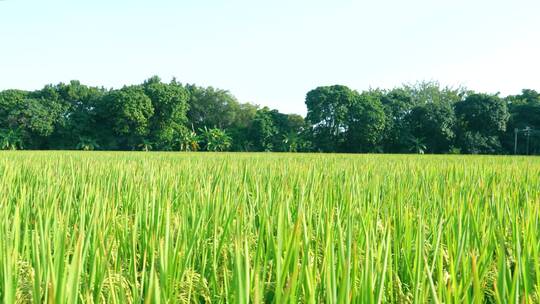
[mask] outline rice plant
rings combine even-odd
[[[3,303],[540,303],[540,216],[540,159],[523,157],[399,155],[364,155],[99,152],[0,152],[0,298]]]

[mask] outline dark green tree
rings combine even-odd
[[[226,129],[227,133],[231,136],[232,140],[232,144],[231,149],[237,151],[250,151],[252,148],[252,144],[250,136],[250,128],[253,122],[258,110],[258,106],[247,103],[240,103],[238,106],[233,108],[236,113],[234,122]]]
[[[212,87],[205,88],[192,85],[186,85],[186,88],[189,93],[189,110],[187,114],[190,124],[192,124],[194,128],[202,128],[206,127],[211,128],[218,128],[225,129],[234,125],[237,119],[241,119],[238,115],[240,105],[234,96],[225,90],[216,89]]]
[[[80,144],[86,142],[83,146],[88,147],[93,145],[95,149],[99,145],[96,140],[99,136],[96,132],[96,106],[105,93],[105,89],[94,87],[90,87],[83,85],[78,81],[72,81],[68,84],[60,83],[54,87],[65,106],[64,111],[61,115],[61,123],[57,125],[49,141],[49,145],[54,148],[67,149],[80,148]]]
[[[462,101],[455,104],[455,111],[457,119],[458,143],[462,151],[466,153],[501,153],[500,137],[506,129],[507,123],[509,119],[509,115],[506,103],[502,99],[495,95],[481,94],[472,94]]]
[[[386,125],[384,134],[383,145],[385,152],[410,152],[411,138],[417,139],[421,137],[426,146],[425,151],[433,153],[445,153],[450,149],[455,133],[448,125],[454,125],[453,105],[466,97],[470,92],[463,88],[442,87],[438,82],[430,81],[424,81],[394,89],[385,94],[382,99],[386,115]],[[444,113],[449,114],[447,118],[443,117]],[[424,130],[424,124],[427,129]]]
[[[8,91],[1,94],[0,100],[2,121],[1,126],[6,129],[15,130],[21,134],[23,144],[25,148],[34,149],[47,149],[50,147],[48,143],[49,138],[54,131],[64,120],[63,114],[65,110],[66,105],[52,86],[45,86],[42,90],[26,93],[19,91]]]
[[[410,146],[409,139],[411,136],[407,119],[415,105],[412,96],[409,91],[402,88],[397,88],[388,92],[381,97],[381,101],[385,114],[385,128],[383,134],[382,144],[384,152],[389,153],[405,153],[409,151]]]
[[[526,133],[522,131],[528,127],[536,131],[540,131],[540,94],[534,90],[524,89],[521,94],[509,96],[505,99],[509,111],[510,117],[508,123],[507,130],[502,139],[505,153],[512,154],[514,153],[515,138],[514,130],[517,129],[521,131],[518,134],[518,140],[517,153],[522,154],[527,153],[527,142],[528,144],[528,154],[540,154],[540,139],[537,132],[528,138]]]
[[[143,85],[145,94],[149,97],[152,103],[153,110],[153,114],[149,120],[149,140],[154,143],[157,149],[164,150],[172,150],[174,144],[175,138],[177,138],[187,122],[187,115],[189,94],[183,86],[175,81],[168,84],[161,82],[160,77],[154,76],[146,81]]]
[[[126,86],[121,89],[112,91],[105,95],[100,102],[98,114],[98,123],[102,122],[102,126],[108,130],[112,131],[105,140],[109,144],[121,149],[137,149],[148,137],[150,130],[151,119],[154,113],[154,109],[152,104],[152,100],[146,95],[142,86]]]
[[[345,136],[346,140],[344,143],[343,151],[348,152],[373,152],[377,151],[383,137],[383,133],[385,126],[385,114],[381,100],[382,92],[378,91],[369,91],[361,93],[355,98],[353,103],[349,107],[346,123],[346,129]]]
[[[16,150],[23,149],[23,144],[22,137],[19,130],[5,129],[0,129],[0,150]]]
[[[92,138],[84,137],[80,137],[79,140],[78,144],[76,145],[76,149],[86,151],[91,151],[95,150],[99,148],[99,144]]]
[[[25,91],[19,90],[6,90],[0,92],[0,128],[10,128],[9,124],[8,117],[13,110],[17,105],[24,104],[25,99],[27,98],[30,93]]]
[[[278,133],[278,129],[274,123],[272,112],[269,108],[265,107],[258,110],[248,131],[251,144],[250,148],[256,151],[273,151],[275,142],[275,137]]]
[[[347,123],[349,116],[349,111],[358,97],[358,93],[342,85],[329,86],[319,87],[307,93],[306,99],[307,113],[306,119],[312,126],[314,144],[317,149],[326,152],[331,152],[340,151],[345,139],[345,133],[348,127]]]
[[[454,128],[455,130],[455,117],[453,108],[451,104],[438,101],[415,106],[411,111],[407,118],[408,120],[410,133],[413,138],[422,138],[425,145],[425,152],[432,153],[448,153],[453,145],[455,137]]]

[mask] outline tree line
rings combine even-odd
[[[522,154],[540,154],[540,141],[535,130],[540,130],[540,94],[533,90],[524,89],[521,94],[503,97],[498,94],[477,93],[463,88],[442,87],[438,82],[421,82],[388,90],[372,89],[360,92],[341,85],[317,87],[306,94],[307,115],[285,114],[269,108],[240,102],[228,91],[178,82],[174,79],[167,84],[155,75],[141,84],[112,89],[87,86],[75,80],[67,84],[48,85],[37,91],[7,90],[0,92],[0,149],[154,150],[163,151],[255,151],[300,152],[381,153],[453,153],[476,154],[513,154],[518,137],[517,153]]]

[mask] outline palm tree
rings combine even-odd
[[[19,130],[14,130],[8,129],[10,130],[0,130],[0,149],[3,150],[12,150],[23,149],[22,141],[22,137]]]
[[[409,139],[409,143],[410,145],[409,150],[415,153],[420,154],[424,154],[426,149],[426,145],[424,144],[424,140],[423,138],[419,138],[412,136],[410,136]]]
[[[282,140],[284,151],[289,152],[297,152],[299,147],[299,141],[300,139],[298,134],[294,132],[290,132],[290,133],[283,135],[283,140]]]
[[[201,140],[205,143],[205,147],[207,151],[221,152],[226,150],[230,148],[231,144],[231,139],[229,135],[227,135],[225,131],[218,128],[209,129],[206,127],[202,128],[204,129],[200,129],[201,133]]]
[[[79,143],[77,144],[76,149],[86,151],[92,151],[98,148],[99,148],[99,146],[95,140],[91,138],[87,137],[80,137],[79,139]]]
[[[146,152],[151,151],[153,147],[151,146],[153,145],[150,141],[146,140],[143,140],[141,144],[138,145],[138,146],[141,150]]]
[[[177,138],[175,140],[178,146],[180,151],[197,151],[199,148],[199,138],[195,132],[191,130],[186,129],[182,129],[179,133]]]

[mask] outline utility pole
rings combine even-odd
[[[515,128],[514,131],[514,155],[517,155],[517,140],[518,132],[518,128]]]
[[[524,130],[527,140],[526,143],[526,152],[528,156],[529,154],[529,149],[530,137],[531,129],[528,125]]]
[[[530,127],[531,126],[526,126],[525,128],[520,130],[521,129],[515,128],[514,131],[514,154],[517,155],[517,150],[518,144],[517,146],[518,140],[518,135],[521,131],[526,138],[525,156],[530,154],[530,138],[531,134],[540,134],[540,131],[535,130]]]

